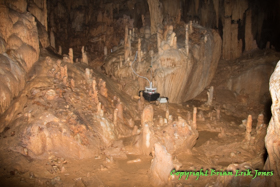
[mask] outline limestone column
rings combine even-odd
[[[163,19],[162,10],[162,5],[160,1],[158,0],[147,0],[149,7],[150,16],[151,28],[151,34],[155,34],[157,30],[157,26],[162,24]]]
[[[252,27],[252,18],[251,11],[250,9],[246,11],[246,15],[245,28],[245,51],[251,51],[253,48],[253,42],[254,38],[253,40]]]

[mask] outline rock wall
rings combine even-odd
[[[128,1],[116,1],[112,2],[94,1],[86,0],[77,2],[72,0],[68,1],[60,0],[50,0],[48,3],[48,24],[49,36],[52,32],[52,37],[55,42],[52,46],[57,52],[60,46],[62,46],[62,52],[66,54],[69,48],[73,48],[74,54],[79,54],[82,46],[85,46],[85,50],[89,52],[95,58],[103,55],[104,47],[106,46],[109,53],[119,46],[124,37],[123,32],[127,24],[130,30],[137,25],[142,25],[140,19],[142,14],[145,14],[148,8],[146,1],[136,1],[132,0]]]
[[[138,39],[138,58],[138,62],[134,62],[133,67],[139,76],[140,75],[146,77],[152,81],[157,90],[161,95],[169,98],[169,102],[176,103],[180,103],[192,99],[204,90],[207,85],[209,85],[214,75],[220,58],[222,41],[219,35],[216,31],[210,29],[206,29],[197,24],[189,22],[188,26],[189,28],[186,32],[184,24],[177,27],[178,38],[182,38],[177,42],[177,37],[172,25],[166,25],[164,31],[158,30],[157,37],[153,36],[145,38],[145,40]],[[130,54],[128,59],[123,62],[123,49],[118,50],[117,52],[105,59],[104,69],[107,74],[117,79],[124,85],[123,89],[130,95],[137,94],[139,90],[143,90],[145,86],[149,86],[148,81],[135,75],[131,69],[131,65],[135,57],[133,53],[136,49],[132,47],[129,49],[125,49],[125,54]],[[136,46],[135,42],[130,46]],[[185,36],[185,40],[181,39]]]
[[[28,7],[28,11],[37,18],[38,21],[44,26],[46,30],[48,29],[47,16],[47,0],[35,0],[33,1],[29,1]]]
[[[234,0],[211,0],[207,1],[182,1],[182,17],[185,22],[192,20],[194,21],[198,21],[202,26],[211,28],[218,29],[219,33],[223,40],[223,59],[229,60],[239,58],[243,52],[251,51],[257,48],[264,49],[268,42],[273,43],[274,47],[279,45],[275,42],[280,40],[277,34],[279,31],[279,26],[277,26],[279,21],[278,15],[279,3],[275,2],[262,1]]]
[[[170,102],[179,103],[189,100],[193,98],[199,94],[209,84],[213,77],[219,61],[221,52],[221,39],[217,32],[213,30],[208,30],[198,25],[193,24],[194,33],[190,34],[189,50],[189,56],[186,56],[185,51],[174,49],[170,49],[166,50],[161,54],[156,55],[153,62],[154,80],[154,85],[158,88],[158,92],[163,96],[167,96]]]
[[[12,9],[9,8],[4,5],[0,5],[0,40],[2,43],[2,47],[0,57],[1,78],[0,85],[0,92],[2,97],[0,105],[0,114],[2,114],[8,107],[13,98],[22,90],[25,84],[25,79],[26,73],[30,70],[33,65],[39,58],[40,49],[39,48],[39,44],[38,33],[36,25],[35,19],[30,13],[19,13],[21,12],[25,12],[26,5],[24,9],[25,1],[18,1],[18,5],[15,0],[11,2],[13,3],[8,4]]]
[[[279,186],[280,184],[280,145],[280,127],[279,129],[280,123],[279,102],[280,94],[279,96],[280,90],[280,61],[279,61],[275,69],[273,74],[271,76],[269,85],[270,87],[270,91],[272,99],[272,105],[271,107],[272,117],[270,121],[265,139],[266,148],[268,153],[268,157],[265,164],[264,169],[268,171],[273,171],[273,177],[267,177],[266,184],[267,182],[266,186]]]
[[[162,8],[163,10],[162,3],[158,0],[148,0],[150,16],[151,28],[151,34],[155,34],[157,30],[157,27],[161,25],[163,20],[163,15],[162,10],[163,12]]]

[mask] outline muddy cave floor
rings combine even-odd
[[[0,157],[0,180],[1,186],[150,186],[150,181],[148,173],[153,157],[140,155],[127,154],[127,159],[118,159],[110,160],[103,154],[97,155],[93,158],[89,159],[71,159],[57,158],[53,157],[48,159],[34,159],[6,148],[1,150]],[[240,125],[245,118],[227,115],[225,110],[221,110],[221,120],[211,120],[208,114],[214,110],[214,107],[203,107],[207,97],[206,94],[204,100],[194,100],[181,104],[168,104],[169,110],[174,120],[179,115],[186,119],[187,111],[192,112],[194,106],[198,107],[198,111],[203,111],[204,120],[197,119],[197,129],[199,133],[199,137],[191,153],[183,150],[178,150],[172,155],[174,159],[178,160],[181,165],[180,170],[186,171],[203,170],[214,168],[216,170],[225,169],[230,164],[235,163],[239,164],[247,162],[252,169],[262,169],[265,158],[265,149],[254,149],[255,144],[250,145],[244,141],[246,128]],[[217,176],[200,177],[197,181],[195,176],[191,176],[188,180],[181,179],[179,182],[178,177],[169,180],[176,186],[200,186],[211,185],[217,180]],[[14,134],[13,129],[7,129],[1,134],[0,141],[2,145],[6,138],[13,138]],[[161,108],[165,106],[158,106],[153,103],[154,111],[154,116],[165,116],[165,112]],[[125,147],[130,145],[130,138],[123,138],[123,142]],[[256,134],[255,128],[258,120],[253,120],[253,126],[252,137]],[[243,181],[244,186],[249,186],[250,181],[245,179]],[[127,161],[141,159],[141,162],[129,162]],[[140,126],[140,119],[134,123]],[[48,55],[43,53],[41,59]],[[264,145],[263,140],[259,144]],[[52,56],[53,60],[58,57]],[[105,75],[102,79],[107,80]],[[60,170],[63,165],[63,171]],[[222,128],[224,132],[220,132]]]

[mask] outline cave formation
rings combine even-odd
[[[278,108],[280,89],[280,13],[280,1],[242,0],[91,0],[0,0],[0,9],[0,166],[1,186],[105,186],[207,186],[224,187],[247,186],[280,186],[280,113]],[[147,100],[144,90],[151,85],[160,95],[159,100]]]

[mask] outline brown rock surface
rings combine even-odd
[[[267,130],[267,134],[265,138],[265,143],[268,154],[268,157],[265,164],[264,169],[270,171],[274,171],[272,179],[271,177],[267,177],[266,180],[266,185],[269,186],[276,186],[280,185],[280,163],[279,165],[280,159],[279,161],[280,153],[280,149],[279,145],[280,135],[279,127],[280,123],[279,118],[279,96],[280,84],[279,86],[280,77],[279,79],[280,73],[280,65],[279,61],[272,75],[271,76],[269,85],[270,87],[269,89],[271,94],[272,100],[272,104],[271,108],[272,116]]]
[[[150,14],[151,30],[151,34],[155,34],[157,31],[157,27],[162,24],[163,19],[162,8],[163,10],[162,3],[158,0],[148,0]]]
[[[173,164],[172,157],[167,151],[165,147],[163,145],[156,143],[154,147],[154,158],[152,161],[150,169],[150,179],[153,186],[163,186],[167,184],[170,173],[173,168]]]
[[[5,111],[13,98],[22,90],[25,84],[25,77],[26,73],[30,70],[33,64],[38,60],[39,56],[39,45],[38,34],[35,20],[33,16],[28,13],[19,13],[9,9],[3,5],[1,5],[1,14],[0,31],[3,38],[2,43],[2,50],[0,66],[2,70],[1,75],[3,78],[0,87],[4,90],[1,93],[3,97],[0,108],[1,114]],[[14,1],[9,5],[12,6],[16,5],[23,9],[22,4],[17,4],[17,1]],[[20,3],[27,2],[23,1],[18,1]],[[7,54],[3,53],[7,51]]]

